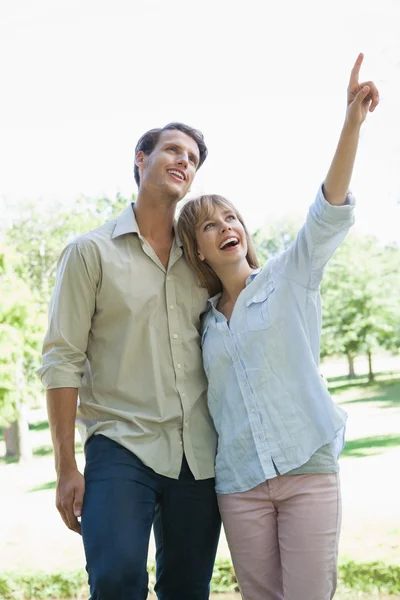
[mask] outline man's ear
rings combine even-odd
[[[138,167],[140,171],[143,168],[145,160],[145,154],[143,151],[139,151],[136,156],[135,159],[135,163]]]

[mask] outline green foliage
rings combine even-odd
[[[6,425],[16,418],[20,401],[27,390],[26,382],[29,377],[27,373],[31,364],[35,362],[39,352],[41,330],[40,321],[37,317],[38,308],[34,296],[27,285],[17,274],[18,261],[14,250],[3,245],[0,249],[0,286],[1,290],[0,305],[0,425]]]
[[[211,588],[213,592],[236,592],[240,590],[238,584],[231,561],[228,559],[220,559],[215,562],[213,571]]]
[[[60,210],[56,206],[52,211],[42,212],[34,205],[27,205],[7,233],[7,238],[15,247],[21,258],[18,273],[23,280],[29,283],[31,289],[39,293],[42,303],[47,306],[54,283],[57,261],[62,250],[72,239],[97,227],[120,213],[133,198],[129,201],[118,194],[115,199],[101,198],[93,199],[83,196],[76,201],[75,205],[67,209]]]
[[[270,223],[266,229],[260,229],[255,232],[252,237],[261,266],[263,266],[267,260],[275,255],[280,253],[287,249],[295,239],[302,224],[298,219],[292,219],[286,218]]]
[[[360,563],[351,560],[342,562],[339,566],[339,578],[342,585],[348,589],[359,592],[373,593],[377,591],[386,594],[396,594],[400,593],[400,566],[396,565],[387,565],[381,562]]]
[[[118,195],[113,201],[106,198],[90,199],[82,196],[70,209],[42,212],[34,205],[26,206],[5,235],[5,241],[0,250],[0,425],[7,425],[18,418],[18,406],[21,401],[25,403],[35,400],[40,393],[41,385],[34,372],[40,364],[40,351],[45,331],[48,302],[54,283],[57,261],[64,246],[75,237],[96,227],[120,213],[130,201]]]
[[[69,572],[60,572],[52,574],[42,572],[22,573],[16,572],[0,574],[0,599],[5,600],[50,599],[54,600],[84,598],[88,598],[87,575],[84,570]],[[359,563],[347,559],[339,564],[339,585],[342,590],[359,593],[400,594],[400,565],[387,565],[381,562]],[[214,569],[211,586],[212,593],[235,592],[239,590],[231,561],[226,559],[217,559]],[[150,592],[154,586],[155,572],[154,564],[149,564]]]
[[[398,299],[400,292],[400,277],[398,266],[400,259],[400,249],[393,246],[381,246],[375,238],[351,236],[342,244],[328,264],[322,284],[323,312],[323,324],[321,354],[327,356],[338,353],[353,356],[363,353],[371,353],[378,347],[392,350],[398,350],[400,315]]]
[[[6,573],[0,576],[0,598],[7,600],[48,599],[59,599],[80,598],[86,592],[87,598],[87,576],[85,571],[81,570],[72,572],[60,572],[49,574],[44,572],[10,573]]]

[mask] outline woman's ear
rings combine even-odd
[[[197,249],[197,253],[199,258],[202,262],[205,261],[205,258],[203,254],[198,250]]]

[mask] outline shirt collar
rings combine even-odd
[[[222,294],[221,292],[208,299],[208,303],[215,309]],[[246,280],[246,287],[251,283],[256,276],[261,270],[261,268],[258,268],[250,274]]]
[[[133,208],[134,204],[135,203],[131,203],[116,219],[116,224],[112,235],[112,239],[130,233],[136,233],[140,235]]]
[[[134,203],[131,203],[116,219],[116,224],[112,235],[112,239],[130,233],[136,233],[140,238],[141,236],[134,212]],[[182,247],[182,242],[178,234],[177,227],[177,221],[175,221],[173,225],[175,242],[178,247]]]
[[[210,298],[209,298],[207,302],[215,309],[220,298],[221,298],[222,292],[220,292],[214,296]]]
[[[246,286],[249,285],[261,270],[261,268],[258,268],[252,272],[248,277],[246,280]]]

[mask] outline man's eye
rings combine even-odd
[[[233,215],[228,215],[227,217],[227,221],[228,219],[231,220],[236,220],[236,216],[232,214]]]
[[[214,223],[209,223],[205,225],[204,230],[205,231],[210,228],[213,224]]]
[[[168,149],[166,150],[170,150],[175,151],[176,149],[177,148],[173,146],[170,146],[166,148]]]

